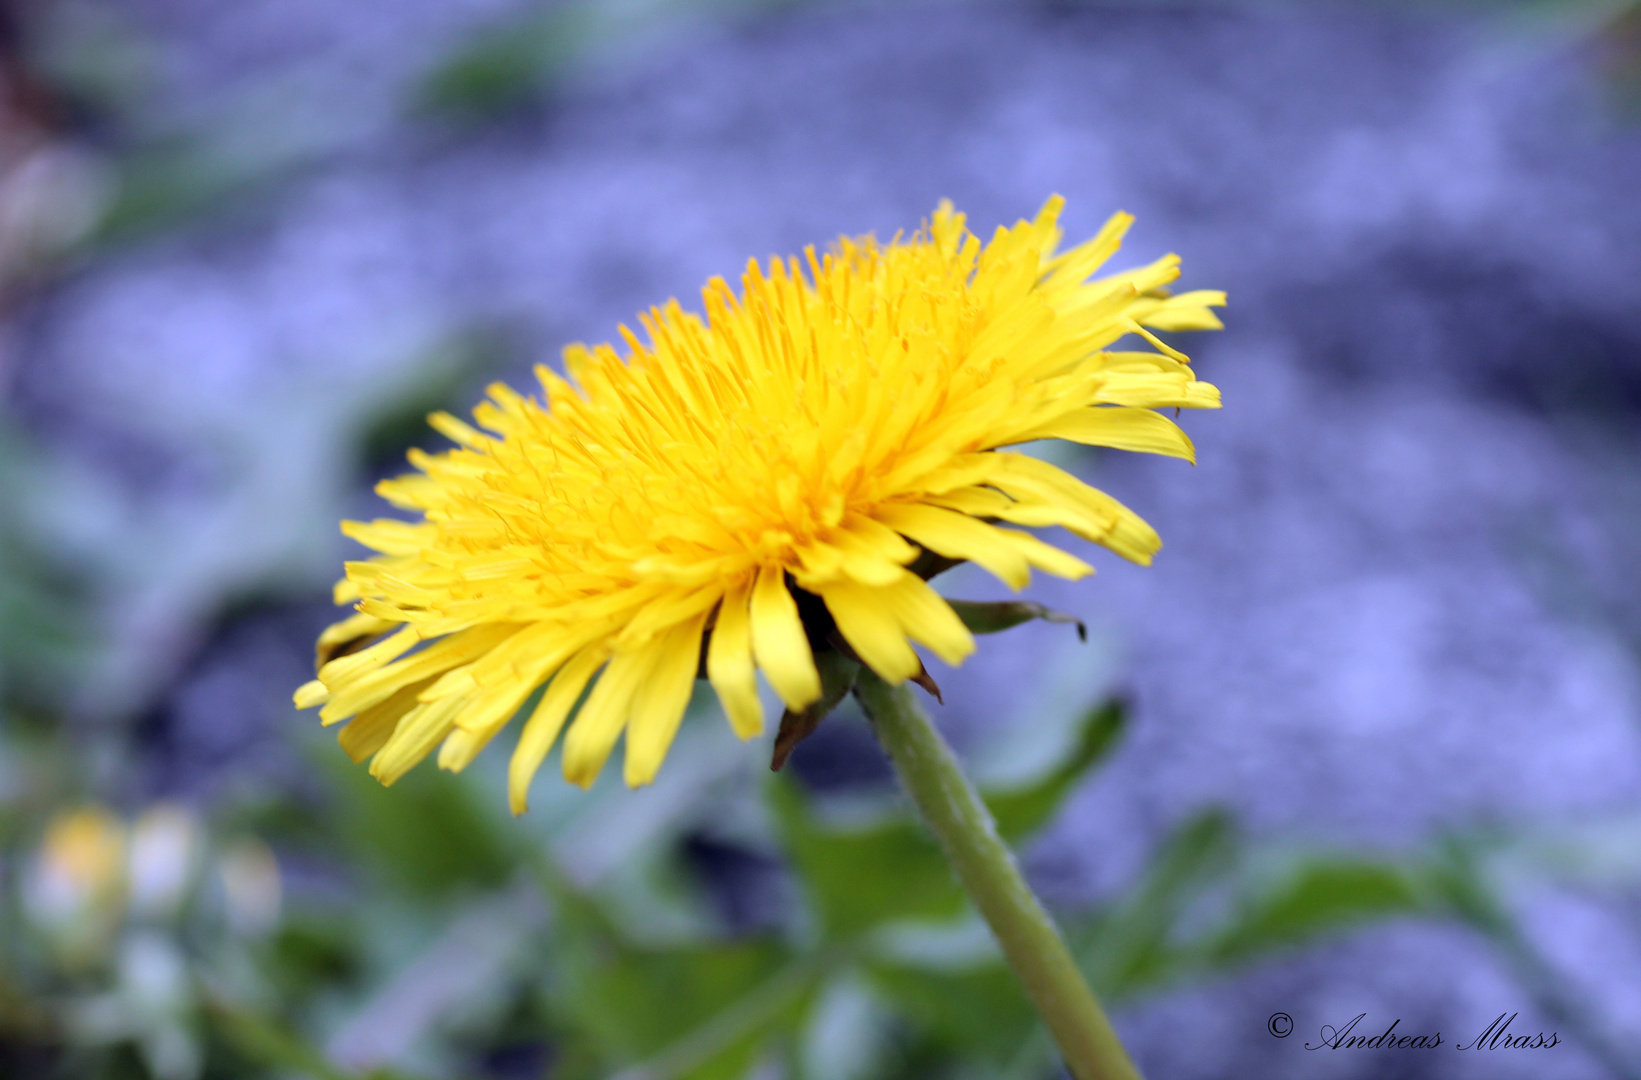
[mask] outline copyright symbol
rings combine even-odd
[[[1294,1025],[1291,1016],[1284,1012],[1272,1013],[1268,1020],[1268,1031],[1273,1037],[1284,1038],[1291,1034]]]

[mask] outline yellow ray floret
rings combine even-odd
[[[379,494],[419,519],[344,523],[344,531],[377,555],[348,565],[335,597],[357,611],[321,635],[319,678],[297,691],[296,702],[340,723],[344,748],[389,784],[437,748],[440,766],[462,769],[538,691],[510,767],[510,803],[522,812],[532,778],[561,732],[565,777],[590,785],[624,735],[626,782],[650,783],[668,751],[698,674],[706,674],[743,739],[762,730],[757,674],[795,711],[820,698],[815,621],[829,622],[864,662],[893,682],[922,670],[913,642],[955,665],[975,648],[960,619],[911,567],[922,552],[976,563],[1019,590],[1034,568],[1072,580],[1092,572],[1084,562],[1014,527],[1058,527],[1145,564],[1161,544],[1149,526],[1117,501],[1050,464],[1003,447],[1048,438],[1195,459],[1191,441],[1160,409],[1218,407],[1220,395],[1152,332],[1217,328],[1221,292],[1167,293],[1179,260],[1096,278],[1131,221],[1119,213],[1091,241],[1058,253],[1060,199],[982,245],[947,203],[908,241],[842,240],[831,254],[748,264],[738,293],[718,278],[703,290],[703,318],[672,302],[640,318],[645,339],[622,327],[624,348],[571,346],[565,353],[567,378],[540,367],[540,400],[494,385],[469,424],[441,413],[430,420],[457,447],[443,454],[411,453],[417,472],[379,485]]]

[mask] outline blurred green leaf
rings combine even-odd
[[[1641,1078],[1641,1060],[1630,1043],[1604,1025],[1586,990],[1567,976],[1542,952],[1511,909],[1501,878],[1508,877],[1507,863],[1520,855],[1521,838],[1493,829],[1444,835],[1427,867],[1426,879],[1436,904],[1478,933],[1510,970],[1537,1010],[1604,1066],[1612,1076],[1630,1080]],[[1568,838],[1569,849],[1578,847],[1577,829]],[[1531,846],[1543,848],[1543,838],[1533,838]]]
[[[798,1077],[832,1080],[875,1080],[883,1075],[881,1064],[898,1032],[895,1011],[859,972],[851,969],[837,974],[818,986],[801,1028],[792,1041],[796,1059],[794,1071]]]
[[[287,1000],[304,1000],[322,987],[351,987],[364,976],[364,966],[357,952],[357,943],[352,936],[353,928],[348,920],[336,918],[332,911],[322,918],[305,911],[290,915],[274,937],[265,970],[270,980]]]
[[[116,166],[115,192],[97,227],[95,240],[102,243],[119,242],[172,226],[201,211],[216,206],[253,180],[256,176],[211,160],[193,142],[180,139],[132,152]]]
[[[851,939],[885,922],[903,919],[951,918],[965,910],[965,898],[939,848],[920,823],[900,815],[859,828],[844,828],[819,821],[811,798],[794,783],[783,779],[771,783],[770,795],[783,846],[828,935],[834,939]]]
[[[39,454],[7,425],[0,424],[0,701],[21,702],[37,709],[59,703],[92,639],[89,609],[91,591],[84,572],[53,553],[53,545],[38,524],[39,499],[48,483]]]
[[[1010,790],[983,792],[983,799],[995,818],[999,833],[1008,841],[1015,842],[1032,834],[1050,821],[1066,798],[1097,764],[1103,761],[1116,744],[1126,726],[1126,706],[1114,698],[1090,710],[1081,721],[1075,746],[1066,758],[1046,775],[1026,786]]]
[[[1583,821],[1560,823],[1470,840],[1470,844],[1482,848],[1477,857],[1485,856],[1495,872],[1508,880],[1547,878],[1562,885],[1598,889],[1631,889],[1641,886],[1641,813],[1632,810],[1592,817]],[[1450,836],[1444,843],[1449,849],[1456,841]]]
[[[880,963],[869,964],[867,969],[875,989],[891,1000],[943,1050],[961,1057],[978,1057],[990,1062],[1001,1062],[1013,1056],[1038,1025],[1037,1015],[1012,972],[1002,962],[994,961],[954,971]]]
[[[513,876],[518,864],[517,835],[506,830],[500,815],[489,811],[470,779],[427,768],[414,770],[389,790],[327,745],[315,758],[336,777],[333,826],[349,852],[381,876],[385,884],[418,896],[442,896],[464,887],[496,889]]]
[[[1632,2],[1613,13],[1599,32],[1597,45],[1610,85],[1610,92],[1618,109],[1632,121],[1641,114],[1641,2]]]
[[[1179,922],[1195,904],[1234,869],[1238,848],[1236,829],[1230,816],[1222,810],[1211,810],[1189,817],[1161,844],[1136,885],[1107,908],[1078,936],[1078,951],[1097,991],[1118,997],[1161,982],[1174,974],[1179,961],[1173,944]]]
[[[354,440],[368,474],[403,472],[406,451],[414,446],[436,452],[449,448],[450,442],[428,425],[428,415],[441,409],[459,414],[471,406],[472,391],[481,380],[502,369],[511,345],[499,328],[475,325],[460,329],[434,342],[430,348],[411,358],[407,366],[421,376],[380,397],[356,419]]]
[[[660,1055],[656,1062],[622,1075],[658,1080],[665,1075],[700,1080],[733,1080],[747,1071],[770,1024],[795,1022],[801,995],[779,993],[783,972],[793,962],[787,950],[773,942],[726,942],[673,948],[618,946],[578,950],[553,993],[561,1011],[582,1037],[590,1040],[607,1065],[620,1065]],[[774,1006],[729,1029],[724,1038],[690,1039],[722,1016],[750,1002]]]
[[[468,36],[428,71],[412,92],[412,105],[417,111],[460,121],[483,122],[541,97],[565,69],[610,46],[648,36],[659,38],[705,21],[758,15],[803,5],[808,0],[629,0],[620,4],[594,0],[563,0],[529,5]]]
[[[444,57],[424,78],[414,94],[414,106],[420,111],[466,122],[487,119],[537,98],[550,83],[554,73],[583,52],[598,34],[595,6],[570,2],[528,12],[510,21],[480,30]]]
[[[1393,861],[1339,854],[1327,854],[1301,857],[1261,884],[1238,904],[1229,920],[1207,944],[1207,953],[1217,963],[1235,963],[1274,950],[1287,948],[1367,922],[1391,917],[1440,914],[1419,867],[1401,865]]]
[[[213,127],[151,139],[129,149],[113,161],[112,190],[95,225],[83,242],[89,250],[128,243],[185,225],[235,204],[268,194],[322,154],[331,144],[322,130],[288,132],[279,130],[274,118],[251,113],[220,118]],[[262,138],[253,141],[244,137],[245,127],[259,127]]]
[[[249,1060],[261,1066],[318,1080],[355,1080],[350,1074],[331,1064],[320,1051],[306,1042],[300,1035],[280,1024],[251,1010],[217,997],[208,997],[205,1004],[205,1013],[228,1043]]]
[[[1423,882],[1428,891],[1430,906],[1467,924],[1487,936],[1503,940],[1514,935],[1514,920],[1506,908],[1495,873],[1498,856],[1512,846],[1508,838],[1492,830],[1480,830],[1471,832],[1454,832],[1441,837],[1435,847],[1434,855],[1424,867]]]

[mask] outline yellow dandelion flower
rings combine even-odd
[[[1000,448],[1047,438],[1193,459],[1192,442],[1160,409],[1218,407],[1220,395],[1151,331],[1217,328],[1222,292],[1167,293],[1179,259],[1095,279],[1132,220],[1118,213],[1092,240],[1059,253],[1058,199],[983,245],[947,203],[911,240],[842,239],[831,254],[748,264],[739,295],[721,278],[703,289],[704,318],[672,302],[639,318],[647,340],[622,326],[625,348],[572,346],[563,353],[569,380],[540,366],[541,400],[494,384],[469,425],[445,413],[429,418],[457,449],[409,455],[418,472],[379,484],[379,495],[420,519],[343,523],[344,532],[378,554],[348,565],[334,596],[357,611],[321,635],[319,677],[296,692],[299,707],[319,706],[349,754],[389,785],[437,747],[441,767],[463,769],[539,688],[511,762],[510,804],[522,812],[529,783],[562,730],[565,778],[588,786],[625,734],[624,779],[637,786],[655,778],[702,668],[743,739],[762,731],[757,672],[794,712],[821,697],[814,650],[831,638],[891,683],[922,673],[914,642],[954,665],[975,648],[969,629],[924,580],[933,562],[972,561],[1019,590],[1034,568],[1072,580],[1092,572],[1085,562],[1019,529],[1056,526],[1145,564],[1161,544],[1154,530],[1116,500],[1042,460]],[[1126,336],[1144,347],[1112,350]]]

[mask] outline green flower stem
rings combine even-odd
[[[913,698],[908,684],[892,688],[863,666],[855,690],[913,802],[941,844],[957,876],[994,933],[1007,960],[1055,1040],[1072,1074],[1079,1080],[1140,1080],[1140,1076],[1074,961],[1051,918],[1028,887],[1010,851],[998,835],[992,817],[962,771],[952,751]]]

